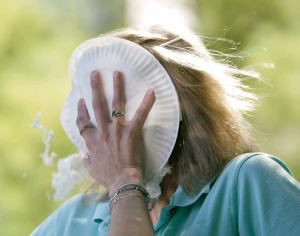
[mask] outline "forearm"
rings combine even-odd
[[[111,224],[109,234],[109,236],[129,235],[144,236],[151,236],[155,235],[152,223],[150,217],[148,209],[148,204],[145,200],[144,201],[145,197],[142,191],[138,190],[128,190],[118,194],[113,200],[117,200],[118,202],[112,203],[111,214]],[[138,171],[134,170],[129,170],[122,173],[114,178],[111,183],[109,189],[110,197],[115,190],[115,188],[129,183],[138,185],[143,186],[143,174]],[[125,196],[131,194],[140,196],[141,197],[133,196]]]
[[[109,236],[129,235],[146,236],[151,236],[155,235],[154,232],[152,223],[149,214],[148,209],[148,205],[145,200],[139,197],[129,196],[131,197],[126,197],[120,200],[114,204],[111,213],[111,224],[109,234]],[[143,194],[138,190],[132,190],[118,195],[120,197],[130,194],[134,194],[143,197]]]

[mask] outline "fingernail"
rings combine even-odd
[[[99,73],[97,71],[93,71],[90,76],[91,80],[96,81],[99,77]]]
[[[114,71],[113,74],[113,78],[115,79],[119,79],[119,72],[118,71]]]
[[[90,158],[90,154],[88,153],[87,152],[84,158],[87,160],[91,159]]]
[[[154,91],[155,90],[151,89],[147,91],[147,95],[148,97],[152,97],[154,95]]]

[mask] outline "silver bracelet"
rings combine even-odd
[[[146,200],[145,201],[149,202],[150,200],[150,195],[147,190],[140,186],[141,185],[135,184],[129,183],[131,184],[125,184],[115,189],[115,190],[109,198],[109,205],[111,208],[111,204],[113,200],[114,199],[115,199],[117,195],[125,191],[132,190],[138,190],[142,192],[145,197]]]
[[[122,196],[112,201],[111,200],[109,207],[111,213],[112,209],[112,208],[115,203],[122,199],[129,197],[138,197],[142,199],[146,202],[148,202],[148,199],[136,194],[128,194],[123,196]]]

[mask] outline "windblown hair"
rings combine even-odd
[[[100,36],[112,36],[129,40],[143,47],[155,56],[169,74],[178,93],[182,119],[176,143],[169,161],[172,167],[172,172],[178,182],[183,188],[187,194],[191,196],[199,192],[203,186],[209,182],[222,171],[226,164],[238,155],[249,152],[259,151],[251,135],[251,125],[242,117],[254,108],[255,95],[248,92],[248,87],[242,83],[242,78],[257,77],[257,74],[247,70],[239,69],[229,63],[217,61],[205,46],[201,38],[187,29],[170,29],[160,25],[152,25],[150,26],[140,26],[133,28],[120,29]],[[179,36],[182,40],[163,48],[162,44]]]

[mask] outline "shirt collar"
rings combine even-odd
[[[179,185],[170,200],[170,206],[184,207],[192,204],[197,201],[200,197],[201,195],[209,193],[216,178],[214,178],[214,179],[203,187],[199,194],[192,196],[187,195],[183,189],[181,185]],[[107,234],[110,226],[111,218],[110,212],[109,210],[108,199],[107,201],[100,203],[98,203],[94,213],[93,218],[94,222],[99,223],[100,223],[98,231],[99,233],[103,233],[105,235]]]
[[[100,223],[106,219],[107,219],[107,216],[111,217],[110,216],[109,208],[108,203],[108,201],[106,201],[104,202],[98,203],[94,213],[93,218],[94,222],[99,223]]]
[[[106,235],[107,235],[109,230],[111,219],[111,217],[109,209],[108,200],[97,204],[93,217],[94,222],[99,223],[100,223],[99,225],[98,232],[103,234]]]
[[[184,207],[192,204],[196,202],[203,194],[207,194],[209,193],[216,178],[215,177],[212,181],[205,185],[199,193],[193,196],[190,196],[186,194],[181,185],[178,185],[177,189],[172,197],[171,196],[170,202],[170,206]]]

